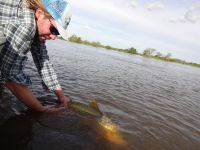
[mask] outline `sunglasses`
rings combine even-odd
[[[59,35],[59,33],[57,29],[53,26],[51,26],[50,29],[51,34],[55,35]]]

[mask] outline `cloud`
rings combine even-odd
[[[192,23],[194,24],[200,22],[200,1],[199,1],[196,3],[185,12],[184,15],[183,15],[177,19],[171,20],[169,21],[172,23],[178,23],[176,22],[185,23]]]
[[[200,21],[200,1],[198,2],[194,5],[185,13],[184,18],[186,21],[193,23],[198,23],[196,22]]]
[[[132,8],[136,8],[138,6],[139,2],[139,0],[131,0],[130,3],[130,4]]]
[[[159,49],[159,47],[163,49],[199,49],[199,42],[198,40],[200,37],[198,24],[186,23],[190,20],[195,20],[199,17],[192,17],[194,12],[198,14],[199,7],[200,3],[197,3],[191,7],[188,10],[188,4],[183,7],[177,7],[174,3],[170,4],[166,3],[150,3],[146,1],[138,0],[85,0],[84,3],[80,0],[72,0],[71,3],[73,7],[74,14],[72,20],[73,25],[72,27],[71,33],[75,33],[85,39],[90,40],[98,41],[119,47],[128,47],[125,45],[132,46],[133,42],[135,47],[143,47],[146,45]],[[167,22],[169,18],[173,18],[176,16],[182,16],[177,19],[173,22],[179,21],[179,23],[171,24]],[[162,9],[162,13],[158,13],[153,11],[153,10],[157,9]],[[186,15],[186,9],[189,14]],[[149,13],[150,9],[153,12]],[[182,22],[186,22],[183,25]]]
[[[156,10],[159,9],[163,9],[164,7],[164,5],[160,2],[152,2],[154,3],[150,3],[147,5],[147,9],[150,11]]]
[[[94,30],[94,29],[87,25],[85,25],[82,27],[86,30]]]

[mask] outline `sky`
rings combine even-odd
[[[69,0],[70,5],[71,3],[72,17],[71,22],[68,28],[69,36],[74,34],[81,37],[84,40],[93,41],[97,41],[104,45],[108,45],[119,48],[128,48],[132,47],[136,48],[139,53],[141,53],[147,48],[152,48],[165,55],[171,53],[172,57],[188,61],[189,62],[200,63],[200,0],[83,0]]]

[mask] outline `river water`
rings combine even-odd
[[[200,69],[195,67],[155,60],[104,49],[81,45],[59,40],[47,42],[50,58],[58,75],[59,80],[65,91],[65,94],[70,96],[73,100],[88,104],[91,99],[96,99],[101,110],[111,122],[117,126],[117,133],[109,135],[107,132],[97,125],[97,120],[86,115],[69,110],[61,113],[39,115],[31,112],[19,113],[18,109],[24,108],[8,92],[3,95],[1,99],[6,101],[11,100],[16,115],[9,117],[0,127],[0,149],[23,149],[42,150],[46,149],[51,150],[132,150],[200,150]],[[41,86],[41,82],[31,58],[27,65],[26,71],[30,74],[33,84],[30,88],[45,105],[52,105],[56,104],[56,98],[52,93],[47,91]],[[119,139],[124,140],[121,143]]]

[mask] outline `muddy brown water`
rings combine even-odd
[[[200,146],[200,69],[179,64],[171,63],[135,56],[113,51],[56,40],[56,41],[47,42],[50,58],[58,75],[61,84],[65,90],[65,94],[70,96],[73,100],[88,104],[91,99],[96,99],[102,112],[118,127],[118,133],[127,142],[124,145],[117,143],[113,136],[113,141],[106,138],[107,133],[98,125],[98,121],[84,114],[67,110],[61,113],[55,114],[38,114],[27,112],[16,115],[12,115],[6,110],[1,110],[1,114],[5,117],[10,115],[7,120],[2,123],[0,127],[0,150],[6,149],[57,150],[126,150],[199,150]],[[33,84],[30,88],[45,105],[52,105],[56,104],[56,97],[41,86],[41,82],[31,59],[27,63],[26,71],[31,77]],[[9,93],[5,92],[1,97],[1,101],[11,101],[12,109],[16,113],[25,108]]]

